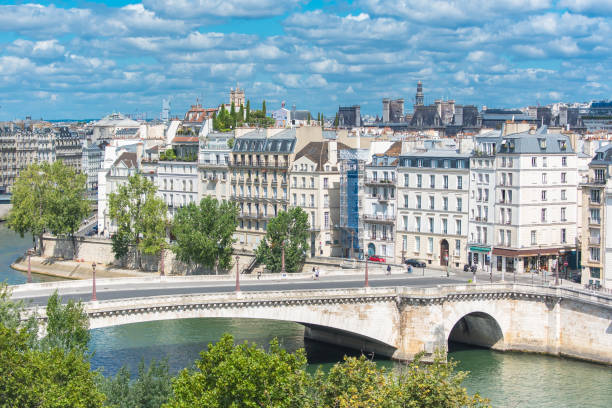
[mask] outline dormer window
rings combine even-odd
[[[559,140],[559,147],[561,151],[565,151],[567,148],[567,142],[564,140]]]
[[[538,142],[540,147],[540,149],[546,149],[546,139],[544,138],[538,138]]]

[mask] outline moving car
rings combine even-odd
[[[385,262],[385,258],[379,257],[375,255],[368,257],[369,261],[376,262],[380,262],[384,263]]]
[[[425,262],[414,259],[407,259],[403,262],[407,265],[410,265],[414,267],[423,268],[426,266]]]

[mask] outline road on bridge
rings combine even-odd
[[[143,297],[232,292],[235,290],[235,283],[226,279],[215,281],[159,281],[148,283],[130,283],[128,278],[122,284],[106,284],[111,280],[106,280],[97,286],[97,297],[98,301],[107,300],[137,298]],[[274,280],[244,280],[240,282],[241,291],[245,292],[264,291],[280,291],[359,288],[364,286],[364,275],[345,275],[343,276],[332,276],[315,280],[310,279]],[[369,280],[370,287],[393,287],[397,286],[428,287],[444,284],[465,283],[469,279],[455,276],[449,278],[443,277],[416,277],[404,274],[387,276],[372,276]],[[91,280],[84,280],[80,287],[61,288],[57,291],[65,302],[71,299],[78,301],[91,301]],[[21,299],[32,305],[46,305],[48,299],[57,288],[38,288],[32,291],[21,290],[12,298]]]

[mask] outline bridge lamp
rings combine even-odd
[[[31,256],[33,252],[32,248],[27,250],[28,260],[27,279],[27,283],[32,283],[31,268]]]
[[[240,257],[237,255],[235,259],[236,259],[236,286],[235,290],[236,292],[240,292],[240,288],[239,277],[240,273],[239,272],[239,261]]]
[[[93,301],[97,301],[96,290],[96,268],[96,264],[94,261],[92,264],[92,296],[91,300]]]

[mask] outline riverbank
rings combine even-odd
[[[31,272],[35,274],[51,276],[66,279],[80,280],[85,279],[91,279],[93,275],[92,263],[86,262],[80,262],[72,260],[59,260],[51,258],[45,258],[36,256],[32,256],[30,262],[31,268]],[[96,278],[103,278],[140,277],[147,277],[158,274],[127,269],[123,269],[110,265],[96,264]],[[21,272],[27,272],[28,268],[28,262],[27,257],[21,257],[11,264],[11,268]]]

